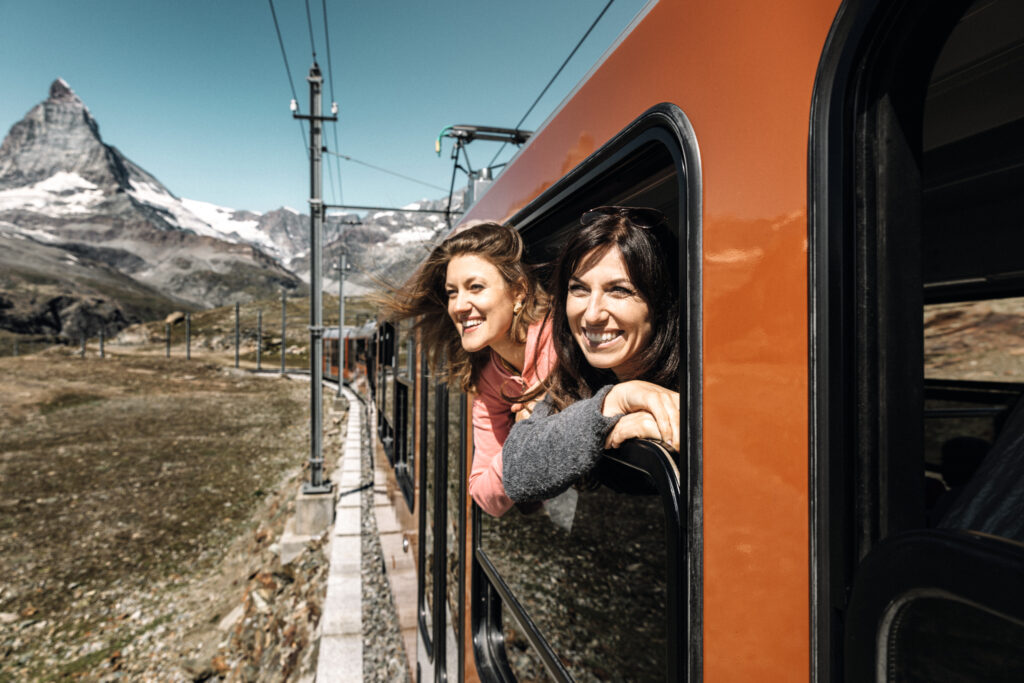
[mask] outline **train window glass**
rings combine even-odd
[[[930,683],[934,681],[985,681],[993,683],[1019,681],[1024,670],[1024,624],[984,608],[945,597],[928,596],[912,599],[896,608],[882,623],[889,625],[889,632],[882,634],[887,646],[883,661],[888,662],[886,676],[883,680],[904,683]]]
[[[985,0],[969,5],[954,25],[937,56],[927,89],[922,125],[922,184],[921,275],[925,300],[923,320],[925,506],[929,525],[944,517],[959,493],[972,494],[966,485],[987,458],[1021,389],[1011,385],[1024,381],[1024,350],[1019,343],[1024,326],[1024,275],[1014,255],[1024,244],[1018,234],[1024,206],[1019,190],[1024,181],[1024,99],[1013,85],[1024,79],[1024,6],[1007,0]],[[979,396],[978,388],[1002,382],[1007,389]],[[945,382],[944,402],[938,401],[932,388],[936,382]],[[1001,477],[1012,476],[1012,468],[1003,468]],[[937,471],[942,487],[933,483]]]
[[[526,514],[515,508],[499,519],[482,514],[481,549],[571,676],[579,680],[666,680],[668,676],[668,584],[669,570],[665,508],[649,475],[637,472],[625,491],[590,481]],[[506,655],[513,667],[520,661],[523,671],[533,671],[535,655],[522,653],[521,637],[506,643]],[[521,625],[505,625],[507,633],[517,633]]]
[[[925,378],[988,381],[1024,381],[1024,343],[1021,338],[1024,331],[1024,297],[1009,298],[926,305],[924,312]]]
[[[1024,4],[1010,0],[947,3],[898,2],[871,16],[879,22],[844,48],[858,53],[839,80],[849,100],[827,93],[832,102],[853,102],[854,114],[831,117],[830,140],[841,153],[831,158],[846,168],[812,168],[812,179],[829,177],[829,234],[811,252],[824,263],[814,306],[818,337],[813,378],[826,378],[823,391],[816,386],[815,479],[812,508],[816,511],[814,601],[817,677],[837,679],[829,667],[838,648],[845,594],[885,539],[933,526],[981,530],[996,518],[998,505],[975,507],[969,522],[951,521],[951,513],[980,491],[989,500],[1007,501],[1024,476],[1019,466],[993,458],[1013,451],[999,446],[1022,394],[1024,371],[1019,339],[1024,326],[1024,272],[1018,259],[1024,244],[1024,192],[1024,98],[1018,85],[1024,78]],[[962,609],[952,604],[925,603],[907,608],[906,618],[913,622],[918,612]],[[911,638],[904,652],[924,646]]]
[[[551,680],[543,661],[535,649],[531,646],[525,631],[517,622],[514,614],[509,608],[507,604],[502,604],[502,628],[504,640],[506,658],[510,669],[519,683],[541,683]]]
[[[462,643],[462,552],[463,544],[462,540],[464,502],[462,480],[465,446],[465,396],[460,393],[449,392],[448,399],[447,462],[445,543],[446,553],[445,573],[447,633],[453,634],[455,643]],[[460,647],[446,647],[448,677],[452,678],[459,669]]]
[[[434,570],[435,560],[434,526],[435,508],[435,469],[437,462],[437,382],[425,378],[425,384],[429,387],[424,393],[424,418],[425,432],[422,444],[420,493],[419,503],[422,507],[421,524],[421,552],[422,559],[420,577],[423,585],[420,612],[421,637],[426,641],[429,650],[433,641]]]

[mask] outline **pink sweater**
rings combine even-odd
[[[505,493],[502,483],[502,464],[501,448],[514,422],[511,405],[502,395],[516,396],[546,377],[556,363],[556,357],[552,346],[550,321],[545,319],[535,323],[528,328],[525,351],[525,366],[522,375],[516,375],[508,371],[492,351],[492,359],[481,372],[472,406],[472,416],[474,451],[468,485],[469,493],[482,510],[494,516],[502,515],[515,504]]]

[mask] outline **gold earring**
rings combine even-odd
[[[514,315],[518,315],[522,310],[523,309],[523,305],[522,301],[517,301],[513,307],[513,311]]]

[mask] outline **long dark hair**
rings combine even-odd
[[[381,302],[387,318],[393,321],[417,317],[416,327],[420,332],[432,371],[438,372],[442,356],[447,360],[443,373],[448,382],[464,391],[474,390],[481,370],[491,358],[489,347],[471,354],[463,349],[458,333],[447,311],[448,303],[445,291],[445,281],[448,264],[456,255],[474,254],[485,258],[498,269],[508,286],[521,287],[525,293],[522,309],[514,315],[510,332],[511,338],[518,343],[525,343],[529,326],[543,317],[547,310],[547,298],[529,266],[523,263],[524,244],[518,232],[511,227],[493,222],[483,222],[454,233],[437,246],[404,285]]]
[[[586,360],[571,331],[566,313],[566,301],[570,279],[579,268],[599,259],[610,249],[617,248],[621,254],[631,281],[648,306],[653,335],[651,341],[634,357],[639,371],[635,378],[672,388],[677,386],[680,355],[678,296],[678,251],[676,238],[669,232],[664,215],[653,209],[625,207],[600,207],[582,214],[580,228],[570,236],[555,264],[550,287],[552,294],[553,343],[558,359],[557,367],[547,379],[547,390],[558,410],[580,399],[590,397],[602,386],[619,381],[611,371],[592,367]]]

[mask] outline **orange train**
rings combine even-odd
[[[521,230],[532,262],[548,262],[584,210],[603,204],[655,206],[671,217],[680,257],[684,447],[679,455],[642,441],[608,453],[585,488],[535,514],[484,515],[467,499],[465,482],[473,453],[466,398],[433,381],[409,326],[380,325],[368,356],[378,467],[387,473],[388,503],[377,505],[378,525],[415,681],[536,680],[845,681],[1024,680],[1024,538],[1020,538],[1024,469],[1015,447],[1024,436],[1015,335],[970,334],[969,311],[984,302],[1005,328],[1014,321],[1014,297],[1024,295],[1024,5],[1014,0],[715,1],[663,0],[650,3],[463,219],[501,219]],[[952,465],[966,458],[957,448],[977,451],[969,471],[955,480]],[[952,348],[978,357],[956,364]]]

